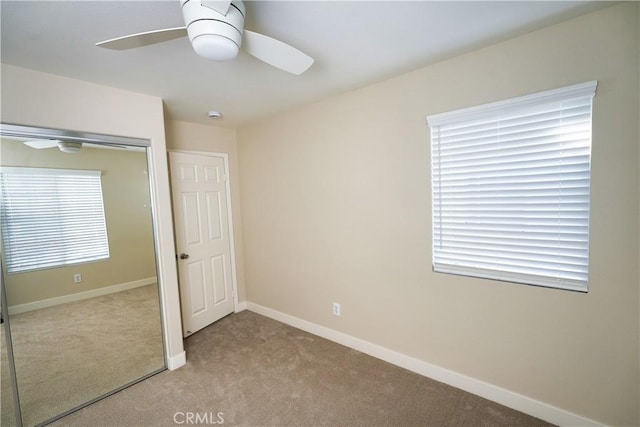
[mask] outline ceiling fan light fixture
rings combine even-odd
[[[214,34],[204,34],[194,38],[192,41],[192,45],[195,52],[201,57],[206,59],[218,61],[235,59],[234,58],[238,55],[239,49],[238,45],[228,38]]]
[[[210,8],[203,5],[202,0],[189,0],[182,3],[183,16],[189,39],[196,54],[206,59],[218,61],[234,59],[238,54],[241,45],[244,25],[244,7],[241,2],[233,2],[226,15],[221,14]]]
[[[78,142],[67,142],[61,141],[59,142],[58,143],[58,147],[61,152],[68,153],[75,153],[79,152],[82,147],[82,143]]]

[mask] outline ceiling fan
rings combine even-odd
[[[122,145],[114,145],[94,144],[83,142],[69,141],[65,141],[54,139],[40,139],[36,140],[29,140],[23,141],[24,144],[35,149],[45,149],[57,147],[61,151],[65,153],[78,153],[83,146],[98,148],[107,148],[126,149],[129,147]]]
[[[130,49],[163,42],[187,35],[196,54],[209,60],[229,60],[236,57],[241,46],[249,54],[271,65],[296,75],[302,74],[313,64],[314,59],[292,46],[267,36],[244,29],[245,7],[241,0],[226,1],[208,0],[181,0],[182,10],[185,26],[151,31],[134,34],[103,41],[96,44],[101,47],[118,50]]]

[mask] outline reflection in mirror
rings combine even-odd
[[[20,414],[17,406],[17,390],[13,385],[15,382],[15,374],[12,356],[12,351],[9,331],[9,320],[6,315],[7,311],[4,283],[2,276],[0,274],[0,319],[2,324],[0,326],[0,414],[2,414],[0,421],[0,425],[21,425]]]
[[[1,425],[12,426],[17,425],[16,414],[14,405],[14,401],[12,393],[11,376],[8,374],[9,370],[8,354],[6,344],[7,335],[3,326],[0,333],[2,341],[0,345],[0,401],[2,418],[1,421]]]
[[[23,424],[30,426],[47,421],[165,368],[147,161],[145,148],[108,147],[86,144],[62,146],[57,142],[40,141],[3,137],[0,141],[0,157],[3,212],[3,275],[5,283],[18,391]],[[5,391],[3,374],[2,402],[2,425],[15,425],[10,411],[5,411]],[[85,175],[92,175],[98,186],[90,197],[86,193],[91,185],[83,184]],[[49,228],[32,222],[39,203],[47,206],[35,219],[41,222],[49,221]],[[42,242],[57,240],[53,251]],[[99,207],[101,201],[103,206],[102,217]],[[78,247],[68,242],[80,242]]]

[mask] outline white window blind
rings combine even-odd
[[[0,171],[0,217],[2,221],[1,227],[6,267],[9,273],[23,272],[105,259],[109,258],[109,251],[104,212],[101,182],[101,173],[97,171],[10,167],[2,167]]]
[[[426,119],[431,129],[433,234],[433,266],[435,271],[573,290],[588,291],[591,126],[592,104],[598,82],[594,81],[509,100],[431,116]]]

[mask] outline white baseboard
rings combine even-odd
[[[167,362],[167,368],[170,370],[174,370],[179,368],[185,365],[186,363],[186,353],[187,352],[183,351],[177,355],[173,356],[169,356]]]
[[[247,309],[254,312],[364,353],[400,367],[482,397],[508,407],[560,426],[602,426],[602,424],[534,399],[444,368],[349,335],[257,304],[249,302],[244,302]]]
[[[157,283],[157,277],[151,277],[124,283],[82,292],[56,297],[8,307],[9,314],[13,315],[35,310],[75,301],[78,301],[131,289],[152,284]]]

